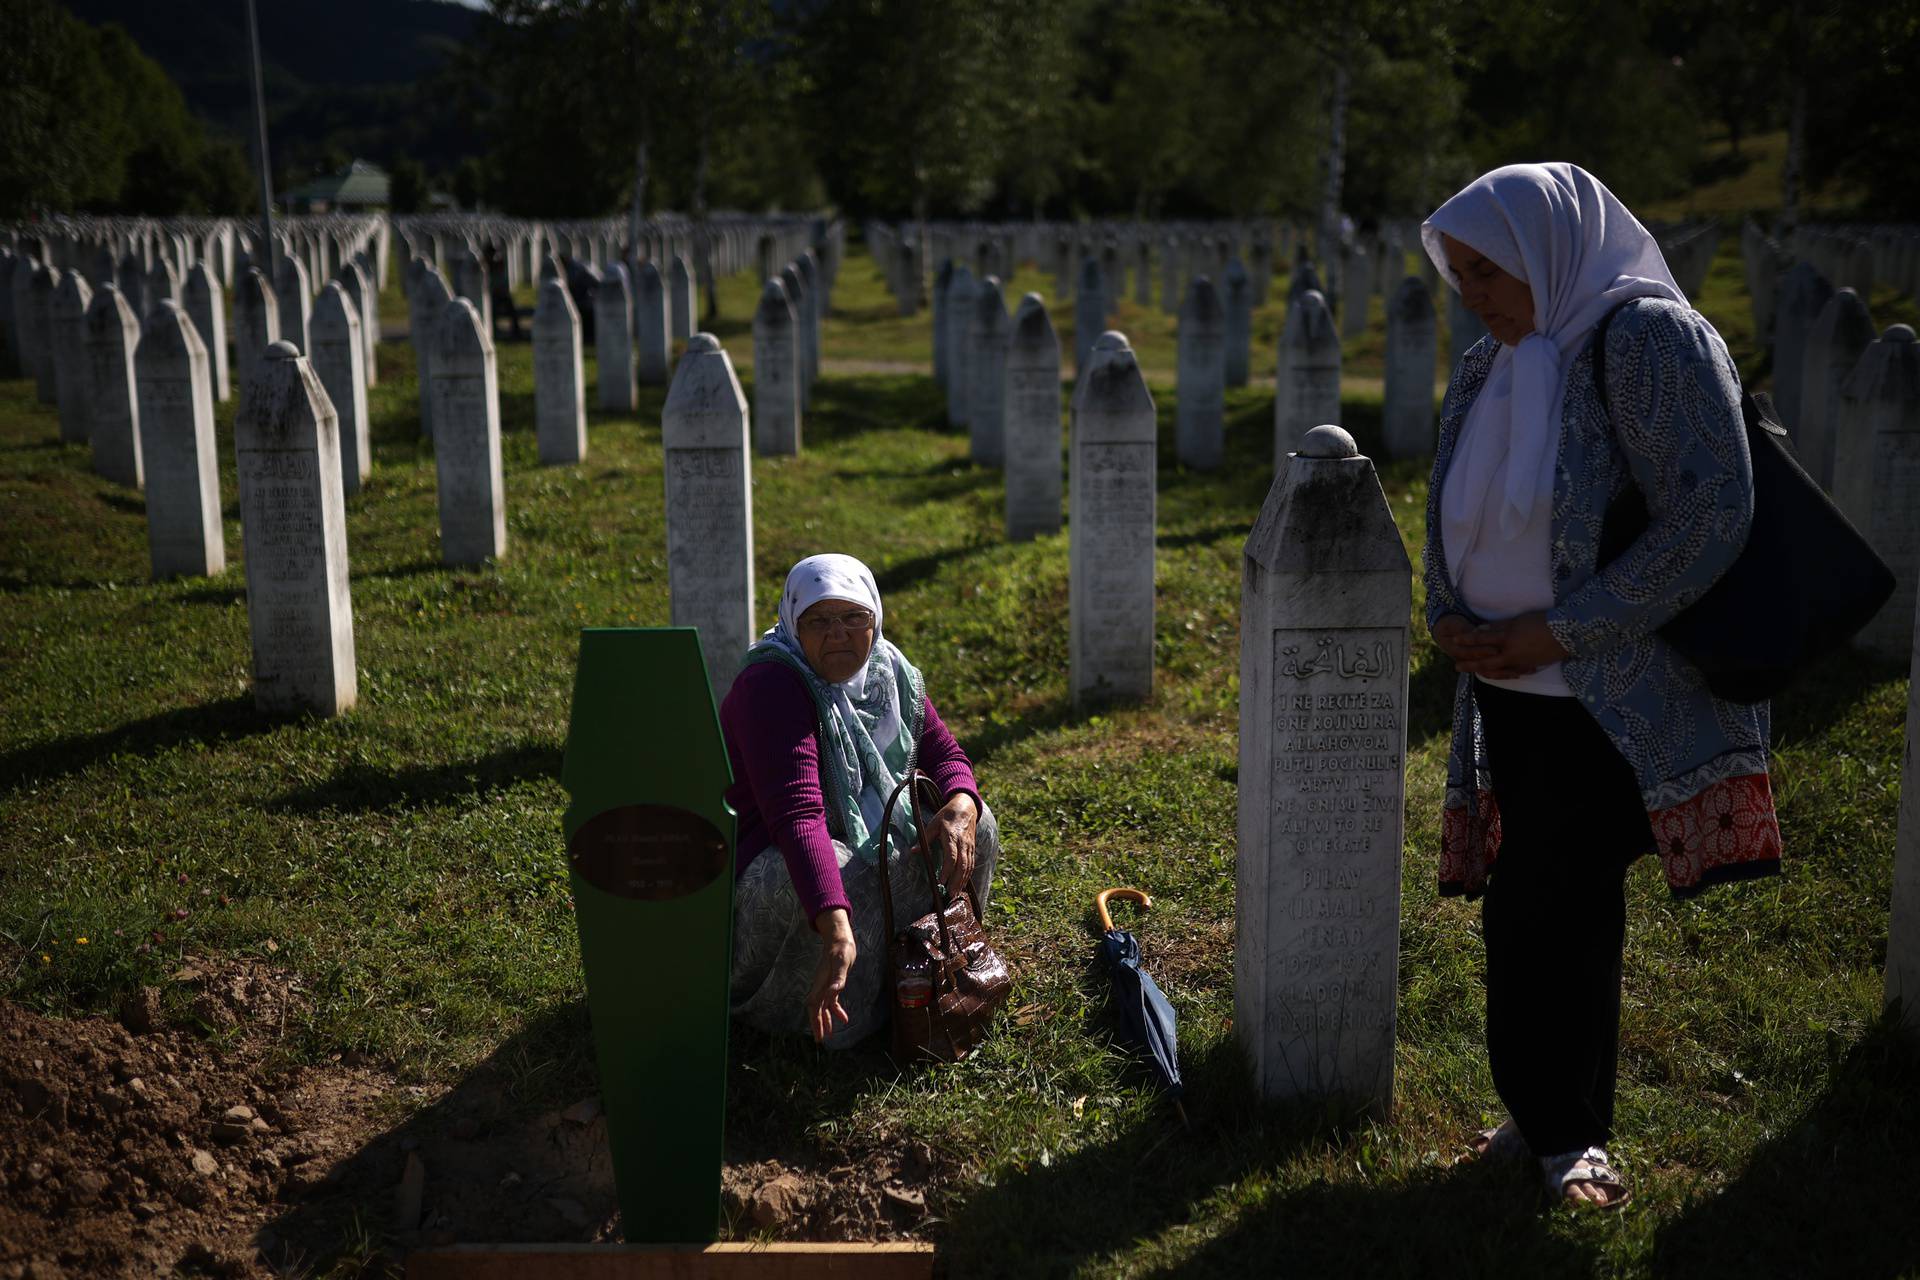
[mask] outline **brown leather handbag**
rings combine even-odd
[[[885,806],[879,867],[892,986],[891,1054],[898,1065],[959,1061],[984,1038],[994,1014],[1010,995],[1011,981],[1007,966],[989,942],[980,924],[970,883],[963,894],[949,898],[929,843],[928,824],[920,806],[923,795],[939,800],[933,780],[915,770],[894,789]],[[935,909],[897,930],[890,883],[893,808],[902,791],[912,791],[916,849],[929,877]]]

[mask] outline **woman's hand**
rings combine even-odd
[[[834,907],[815,919],[814,928],[822,937],[822,947],[812,986],[806,999],[806,1021],[817,1042],[821,1042],[835,1031],[835,1021],[844,1026],[850,1019],[840,999],[858,952],[847,909]]]
[[[970,882],[976,860],[976,839],[978,811],[973,798],[965,792],[958,792],[949,799],[946,804],[930,821],[929,832],[931,847],[944,868],[943,881],[950,895],[956,893]]]
[[[1494,679],[1510,679],[1527,675],[1570,656],[1548,628],[1544,611],[1534,611],[1506,620],[1475,625],[1459,615],[1445,615],[1432,630],[1437,644],[1454,660],[1457,671]]]

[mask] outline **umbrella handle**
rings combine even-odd
[[[1108,899],[1117,897],[1135,902],[1145,909],[1152,908],[1152,897],[1138,888],[1125,887],[1104,889],[1096,895],[1095,902],[1096,913],[1103,931],[1110,931],[1114,929],[1108,906]]]

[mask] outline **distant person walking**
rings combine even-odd
[[[1722,702],[1656,631],[1703,594],[1740,554],[1753,516],[1752,480],[1737,371],[1720,337],[1679,291],[1652,236],[1597,179],[1572,164],[1514,165],[1487,173],[1443,204],[1421,228],[1427,254],[1490,331],[1461,359],[1444,402],[1428,506],[1425,572],[1429,629],[1459,673],[1443,824],[1441,892],[1483,897],[1489,1064],[1510,1119],[1469,1144],[1476,1153],[1537,1156],[1552,1194],[1611,1209],[1629,1195],[1605,1148],[1612,1138],[1628,864],[1657,850],[1673,893],[1778,870],[1781,847],[1768,774],[1769,705]],[[1648,527],[1615,558],[1601,562],[1601,531],[1611,500],[1635,485],[1646,497]],[[1592,342],[1606,322],[1606,390],[1594,386]]]

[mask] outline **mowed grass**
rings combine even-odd
[[[1014,997],[987,1047],[964,1065],[897,1078],[868,1055],[841,1057],[735,1030],[728,1147],[737,1159],[931,1144],[950,1168],[929,1227],[954,1274],[1895,1275],[1920,1267],[1920,1065],[1879,1023],[1907,681],[1898,666],[1838,659],[1776,705],[1776,781],[1789,857],[1784,876],[1676,903],[1649,861],[1632,874],[1617,1155],[1637,1189],[1634,1207],[1608,1218],[1546,1211],[1524,1174],[1451,1165],[1461,1139],[1499,1114],[1483,1059],[1477,908],[1435,895],[1433,874],[1452,676],[1415,626],[1394,1114],[1389,1124],[1257,1102],[1231,1028],[1240,553],[1272,475],[1270,390],[1229,394],[1227,466],[1202,476],[1175,465],[1171,378],[1154,377],[1161,430],[1155,696],[1146,705],[1075,713],[1066,696],[1068,534],[1007,545],[998,474],[971,465],[928,376],[906,373],[830,376],[818,386],[800,457],[754,459],[757,613],[765,620],[791,562],[829,548],[867,559],[886,593],[888,632],[924,669],[932,695],[974,759],[1006,845],[990,923],[1017,972]],[[313,1005],[289,1043],[301,1058],[359,1048],[413,1081],[454,1085],[486,1058],[507,1064],[527,1107],[594,1089],[560,833],[560,770],[579,627],[667,622],[658,387],[632,416],[591,415],[589,460],[568,469],[535,464],[530,347],[499,346],[510,546],[497,566],[458,573],[439,566],[432,452],[418,437],[411,354],[387,343],[374,396],[375,475],[347,509],[360,707],[331,722],[254,713],[228,404],[219,418],[229,571],[213,580],[149,582],[142,500],[99,480],[22,380],[0,384],[0,924],[6,995],[53,1013],[107,1011],[132,983],[168,983],[186,954],[266,956],[301,975]],[[1137,924],[1151,965],[1179,1012],[1192,1132],[1184,1132],[1112,1035],[1088,920],[1092,893],[1114,883],[1148,888],[1157,907]],[[867,257],[855,251],[843,271],[825,338],[828,360],[925,363],[927,318],[897,318]],[[1428,475],[1417,459],[1381,467],[1386,497],[1417,564]],[[725,280],[714,328],[750,374],[750,278]],[[1740,354],[1738,266],[1724,248],[1704,303]],[[1344,412],[1364,444],[1378,436],[1378,390],[1358,380]],[[1140,317],[1148,370],[1171,372],[1170,323]]]

